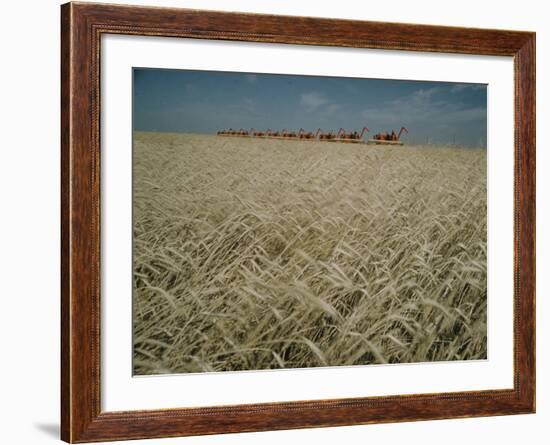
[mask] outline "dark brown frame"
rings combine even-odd
[[[61,200],[61,290],[61,438],[68,442],[84,442],[344,425],[528,413],[535,412],[535,33],[523,32],[280,16],[83,3],[69,3],[61,6]],[[102,412],[100,405],[100,145],[100,36],[105,33],[280,43],[508,56],[514,57],[515,86],[514,347],[514,389],[381,397],[338,399],[216,407],[122,412]]]

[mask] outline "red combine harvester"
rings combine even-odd
[[[344,128],[340,128],[337,134],[332,131],[324,132],[319,127],[316,132],[307,131],[302,128],[297,132],[290,130],[273,131],[269,128],[264,131],[252,128],[248,131],[243,129],[236,130],[231,128],[217,131],[216,135],[223,136],[249,137],[291,140],[303,140],[329,142],[337,142],[362,144],[366,142],[363,139],[364,134],[370,130],[365,126],[360,132],[354,131],[347,132]],[[404,145],[400,138],[404,131],[408,133],[408,129],[402,126],[398,134],[393,130],[389,133],[384,132],[375,134],[371,139],[368,139],[367,144],[386,145]]]
[[[238,131],[231,128],[229,129],[225,129],[217,131],[217,135],[222,136],[237,136],[242,137],[249,136],[249,132],[241,128]]]
[[[332,141],[337,138],[336,133],[335,135],[331,129],[329,132],[321,132],[319,135],[319,140],[322,141]]]
[[[336,138],[332,140],[336,142],[355,143],[363,143],[363,136],[365,132],[369,132],[369,129],[365,126],[360,133],[356,131],[346,132],[345,128],[340,128]]]
[[[402,127],[397,135],[393,129],[391,133],[386,133],[386,132],[374,134],[373,138],[367,141],[368,144],[385,145],[404,145],[400,138],[404,130],[408,134],[408,130],[404,127]]]
[[[298,133],[298,138],[300,139],[313,140],[317,139],[318,134],[322,131],[321,130],[319,127],[316,133],[311,132],[307,132],[302,128],[301,127]]]

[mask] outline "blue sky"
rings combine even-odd
[[[399,130],[402,125],[410,130],[403,139],[410,143],[453,143],[464,146],[485,146],[487,130],[487,90],[485,85],[478,84],[305,76],[237,73],[227,72],[145,69],[135,68],[134,73],[134,129],[140,131],[211,133],[224,128],[266,129],[279,130],[284,128],[297,130],[301,127],[314,132],[319,126],[325,131],[343,128],[360,131],[365,124],[370,130],[369,136],[380,131]]]

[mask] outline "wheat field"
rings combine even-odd
[[[133,311],[134,373],[140,375],[174,373],[227,371],[483,359],[487,355],[486,226],[486,150],[414,146],[388,147],[304,141],[265,140],[186,134],[134,133],[134,235],[134,302]]]

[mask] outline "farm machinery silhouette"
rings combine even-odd
[[[327,142],[354,143],[363,143],[381,145],[404,145],[400,138],[403,132],[409,133],[403,126],[397,134],[395,131],[378,133],[366,141],[362,137],[370,131],[365,125],[360,132],[355,130],[347,132],[343,127],[336,133],[332,130],[325,132],[319,127],[316,132],[308,131],[302,128],[297,131],[284,129],[280,131],[274,131],[268,128],[267,130],[257,130],[253,128],[246,130],[242,128],[238,130],[230,128],[217,131],[217,136],[241,137],[290,140],[320,141]]]

